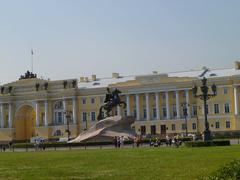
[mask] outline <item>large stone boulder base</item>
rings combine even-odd
[[[133,139],[135,135],[134,131],[131,127],[135,120],[135,118],[130,116],[125,117],[119,116],[112,116],[114,117],[109,117],[97,122],[88,130],[79,135],[78,137],[68,142],[71,143],[78,142],[97,141],[106,141],[111,140],[116,136],[122,136],[126,139]]]

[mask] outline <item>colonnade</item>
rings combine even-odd
[[[139,93],[135,94],[126,94],[126,102],[127,106],[126,113],[128,116],[132,115],[131,112],[130,100],[130,96],[135,96],[135,102],[136,118],[137,120],[141,120],[141,116],[140,97],[141,94],[144,94],[145,98],[145,102],[144,106],[146,109],[146,120],[150,120],[151,119],[150,100],[150,93]],[[155,97],[155,105],[156,115],[155,119],[159,120],[162,119],[160,115],[160,92],[154,92],[156,93],[152,93]],[[163,91],[165,98],[164,102],[166,109],[166,115],[165,119],[171,119],[170,106],[170,100],[169,95],[170,91],[165,91],[164,93]],[[179,90],[175,91],[172,91],[175,93],[176,113],[176,118],[179,119],[181,118],[180,109],[181,107],[179,97]],[[188,90],[184,90],[186,96],[185,97],[185,102],[187,109],[187,113],[189,117],[190,115],[190,103],[189,90],[187,89]],[[117,109],[118,115],[122,114],[120,108]]]

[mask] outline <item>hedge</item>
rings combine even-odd
[[[110,145],[114,145],[112,144],[114,143],[109,141],[109,142],[105,141],[107,142],[89,142],[83,143],[85,142],[78,143],[74,143],[58,142],[45,142],[40,146],[44,146],[46,148],[51,148],[68,147],[76,147],[93,146],[97,146]],[[17,148],[34,148],[34,144],[32,143],[17,143],[15,144],[14,144],[10,147]],[[124,144],[131,144],[134,142],[130,141],[125,141]],[[5,146],[6,148],[6,145],[0,145],[1,146]]]
[[[203,179],[210,180],[239,180],[240,178],[240,160],[235,160],[233,161],[228,164],[223,166],[206,178]]]
[[[228,140],[215,140],[211,141],[205,141],[207,142],[201,141],[185,142],[185,146],[188,147],[202,147],[217,146],[230,146],[230,141]]]

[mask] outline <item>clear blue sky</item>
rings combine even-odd
[[[154,70],[162,72],[187,70],[204,66],[213,67],[232,67],[234,61],[240,58],[240,0],[234,0],[149,0],[51,0],[0,0],[0,82],[6,82],[15,80],[28,69],[30,69],[30,52],[32,47],[35,51],[34,60],[34,68],[38,75],[53,79],[75,78],[96,74],[101,77],[109,77],[113,71],[126,75],[150,73]]]

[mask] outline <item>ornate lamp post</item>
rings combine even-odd
[[[208,93],[209,87],[208,89],[207,83],[207,79],[204,77],[202,80],[202,84],[201,88],[202,94],[198,95],[197,93],[198,89],[199,88],[195,85],[192,90],[193,90],[193,93],[194,97],[199,98],[204,101],[204,109],[205,125],[205,129],[203,133],[203,138],[204,136],[203,140],[206,141],[211,140],[211,133],[209,129],[209,125],[207,117],[207,101],[211,98],[215,96],[216,96],[217,92],[217,88],[215,84],[214,83],[211,87],[212,91],[212,94]]]
[[[181,105],[183,109],[183,113],[185,120],[185,126],[186,136],[188,136],[188,131],[187,124],[188,110],[189,104],[184,103]]]
[[[66,111],[65,114],[65,115],[67,122],[67,129],[65,131],[68,135],[68,142],[70,140],[70,136],[71,132],[69,126],[69,122],[71,118],[71,117],[70,113]]]

